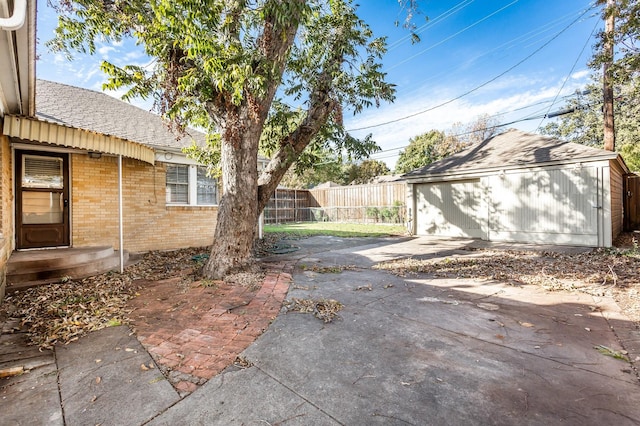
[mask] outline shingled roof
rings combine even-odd
[[[408,173],[402,176],[407,179],[453,174],[462,174],[484,172],[500,169],[509,169],[538,166],[556,163],[574,163],[589,160],[599,160],[614,159],[618,156],[616,153],[575,143],[562,141],[554,138],[523,132],[515,129],[511,129],[443,159]]]
[[[194,139],[201,145],[205,142],[205,134],[188,128],[188,135],[180,138],[170,131],[160,116],[103,93],[59,83],[43,80],[36,80],[36,117],[41,120],[105,134],[140,143],[157,148],[171,148],[178,149],[190,145]]]

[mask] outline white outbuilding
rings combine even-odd
[[[408,182],[407,201],[410,216],[409,229],[413,234],[455,237],[469,237],[492,241],[496,241],[610,247],[615,237],[623,230],[624,194],[623,183],[630,172],[623,160],[617,153],[516,130],[509,130],[444,159],[403,175]]]

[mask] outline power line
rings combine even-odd
[[[570,71],[565,78],[559,90],[554,99],[552,104],[549,106],[549,110],[550,110],[564,87],[569,78],[572,74],[579,60],[582,56],[597,27],[599,22],[596,22],[590,34],[584,44],[579,54],[573,64]],[[545,115],[546,116],[542,118],[535,131],[536,133],[546,118],[552,118]]]
[[[540,115],[530,116],[495,125],[494,128],[500,128],[512,125],[520,122],[534,120],[542,118],[554,118],[575,112],[576,108],[566,108],[568,109],[559,110],[551,113],[547,113]],[[382,156],[378,156],[378,154],[394,151],[399,151],[406,148],[410,145],[408,144],[402,146],[379,151],[375,153],[371,154],[371,158],[377,160],[394,157],[400,154],[399,153],[395,153]],[[455,137],[467,135],[474,133],[488,130],[489,126],[484,128],[478,129],[455,134],[448,134],[447,137]]]
[[[402,117],[373,125],[365,126],[359,128],[347,129],[348,132],[363,130],[380,127],[402,121],[434,110],[454,102],[473,93],[495,81],[508,73],[528,60],[550,44],[553,41],[582,18],[594,6],[591,6],[583,11],[577,18],[542,45],[524,58],[498,75],[471,89],[449,100],[415,113]]]
[[[502,53],[506,50],[510,49],[514,49],[521,43],[533,39],[533,38],[547,33],[553,30],[583,10],[583,7],[575,11],[549,21],[543,25],[502,43],[483,53],[477,55],[473,58],[465,62],[472,63],[497,51]],[[451,68],[449,69],[441,69],[438,73],[430,75],[430,76],[422,81],[422,84],[439,79],[444,75],[449,75],[457,69]],[[403,93],[407,90],[414,90],[411,88],[398,91],[398,94]],[[589,7],[592,9],[596,6],[592,2]],[[533,41],[533,43],[537,43],[543,40]],[[592,18],[594,15],[591,16],[584,19]]]
[[[446,38],[411,56],[389,68],[386,70],[391,70],[403,64],[448,41],[479,24],[484,21],[497,14],[518,2],[520,0],[515,0],[510,3],[497,10],[490,14],[480,19],[466,27]]]
[[[495,114],[487,116],[489,118],[493,118],[530,108],[536,106],[552,102],[552,100],[544,100],[520,107],[505,111],[499,112]],[[546,109],[548,114],[548,108],[541,108],[523,117],[513,121],[497,125],[494,127],[502,127],[524,121],[527,121],[531,119],[541,118],[540,113]],[[384,149],[372,154],[373,155],[404,149],[409,145],[404,143],[402,146]],[[476,130],[466,132],[447,135],[455,137],[461,136],[475,132]],[[546,118],[552,118],[563,114],[549,113]],[[566,99],[575,96],[576,92],[563,96],[562,99]],[[587,94],[588,91],[578,92],[582,94]],[[487,130],[486,128],[478,130]]]

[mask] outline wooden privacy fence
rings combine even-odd
[[[295,222],[311,221],[310,200],[309,190],[277,189],[275,193],[271,198],[264,210],[264,222],[269,224]]]
[[[335,187],[305,190],[278,189],[263,212],[265,223],[279,223],[309,221],[356,222],[361,223],[404,223],[406,215],[405,203],[407,190],[404,182],[385,183]]]

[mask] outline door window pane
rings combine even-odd
[[[58,224],[63,222],[63,194],[58,192],[34,192],[24,191],[22,194],[22,224]]]
[[[63,179],[63,158],[32,155],[23,155],[23,165],[22,188],[41,188],[62,189],[64,184]]]

